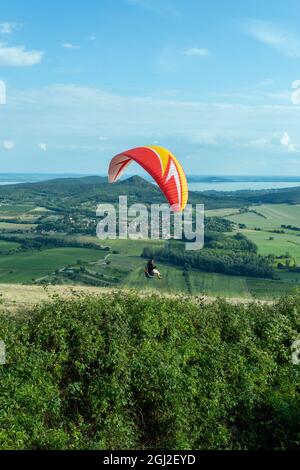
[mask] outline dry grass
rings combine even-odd
[[[87,286],[49,286],[45,287],[34,285],[10,284],[0,284],[0,294],[2,301],[2,308],[8,309],[14,311],[21,308],[35,305],[44,301],[50,301],[54,294],[64,298],[71,298],[77,294],[82,293],[86,295],[91,295],[108,294],[115,289]],[[253,299],[241,298],[230,298],[226,300],[232,304],[241,303],[245,304],[253,302]],[[216,297],[211,297],[198,295],[190,297],[208,302],[214,301]],[[275,303],[272,301],[256,300],[255,302],[267,304]],[[149,292],[144,292],[138,291],[140,295],[149,295]],[[159,294],[169,297],[173,297],[176,295],[170,294]],[[121,289],[124,290],[133,290],[131,289]]]
[[[0,284],[0,293],[3,307],[14,310],[21,307],[34,305],[51,299],[54,294],[58,295],[64,298],[73,296],[77,293],[84,292],[82,293],[94,295],[106,290],[102,288],[83,286],[48,286],[45,288],[41,286],[35,285],[9,284]]]

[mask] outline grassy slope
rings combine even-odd
[[[36,285],[6,284],[0,284],[0,296],[2,303],[2,309],[7,308],[11,310],[15,310],[21,308],[30,306],[41,303],[45,301],[49,301],[54,294],[64,298],[73,297],[75,293],[77,294],[81,292],[90,295],[96,294],[102,292],[110,292],[106,289],[87,286],[50,286],[44,287]]]
[[[2,254],[7,252],[8,251],[18,249],[16,248],[20,247],[20,244],[16,242],[12,242],[3,240],[0,240],[0,253]]]
[[[1,217],[6,216],[17,216],[22,214],[31,210],[35,207],[34,203],[30,204],[5,204],[1,203],[0,206],[0,215]]]
[[[103,281],[109,282],[117,278],[116,285],[128,288],[135,288],[143,292],[156,291],[163,293],[190,293],[195,295],[220,296],[231,298],[265,298],[269,299],[276,298],[284,291],[285,285],[281,286],[280,284],[263,280],[253,280],[248,278],[201,272],[194,270],[189,271],[188,279],[183,276],[182,268],[159,262],[159,268],[163,275],[163,279],[147,279],[144,275],[145,260],[139,256],[146,241],[115,240],[104,242],[112,248],[110,252],[79,248],[55,248],[38,252],[17,253],[9,256],[0,258],[0,282],[5,283],[21,282],[29,283],[34,279],[40,278],[56,270],[66,266],[76,264],[78,259],[89,263],[86,267],[88,271],[103,275]],[[80,237],[80,241],[95,241],[94,237]],[[286,286],[287,293],[292,291],[295,287]],[[103,258],[108,255],[109,265],[105,264]],[[161,242],[151,242],[160,247]]]
[[[20,309],[48,301],[58,296],[62,298],[76,298],[79,294],[83,294],[91,296],[98,295],[110,295],[114,292],[121,290],[123,292],[133,292],[140,296],[155,295],[160,295],[162,299],[166,297],[176,297],[182,295],[188,295],[188,293],[178,289],[175,294],[174,290],[169,291],[161,289],[159,292],[154,288],[155,284],[154,282],[151,284],[145,284],[145,287],[141,288],[140,283],[138,288],[126,286],[121,288],[101,287],[97,287],[81,285],[49,285],[45,286],[35,285],[0,283],[0,311],[7,309],[13,312]],[[236,296],[228,297],[228,302],[235,304],[243,303],[247,304],[254,301],[261,303],[273,303],[274,299],[267,300],[261,299],[259,294],[255,300],[249,296],[239,296],[238,291]],[[219,294],[212,295],[211,293],[200,295],[201,299],[209,304],[222,294],[219,289]],[[189,296],[189,298],[195,297],[199,298],[199,292],[196,292],[196,295]],[[208,276],[208,282],[211,282]]]
[[[189,274],[193,294],[197,294],[201,292],[205,295],[209,295],[229,297],[237,297],[242,298],[251,297],[247,284],[247,279],[243,277],[230,276],[214,273],[202,273],[195,271],[191,271]]]
[[[40,251],[31,251],[13,254],[8,257],[4,257],[0,258],[0,282],[6,282],[10,283],[15,282],[30,282],[33,278],[35,279],[46,275],[69,264],[74,263],[79,259],[86,261],[95,261],[104,257],[104,252],[96,250],[83,248],[54,248]]]

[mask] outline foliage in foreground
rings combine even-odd
[[[300,297],[287,298],[272,306],[262,305],[234,306],[220,300],[209,305],[184,298],[139,297],[135,293],[119,293],[88,298],[80,296],[74,300],[57,299],[16,316],[0,315],[0,338],[6,342],[7,364],[0,366],[0,449],[7,449],[121,449],[142,448],[243,449],[300,448],[300,367],[291,363],[290,345],[300,334]]]

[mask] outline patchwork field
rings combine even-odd
[[[213,297],[222,296],[233,299],[276,299],[282,294],[294,292],[300,284],[300,273],[278,270],[278,280],[276,281],[202,272],[191,268],[186,274],[181,267],[159,262],[158,266],[163,275],[163,279],[147,279],[144,274],[145,259],[140,257],[144,247],[150,245],[154,248],[163,247],[163,242],[158,240],[100,240],[92,235],[75,233],[67,235],[58,232],[54,235],[58,239],[81,243],[83,247],[69,247],[20,250],[21,244],[15,241],[0,240],[0,282],[7,286],[13,283],[26,284],[39,283],[73,285],[86,289],[89,285],[96,289],[116,287],[137,289],[140,293],[158,291],[165,294],[188,294]],[[272,231],[281,229],[282,224],[296,226],[300,225],[300,206],[283,204],[276,205],[266,204],[248,207],[252,212],[239,213],[237,208],[218,209],[205,212],[207,216],[225,217],[235,222],[235,231],[240,231],[256,243],[260,254],[265,255],[285,256],[300,266],[300,232],[288,229],[283,233],[276,233]],[[33,232],[37,218],[41,216],[50,221],[59,218],[59,213],[52,216],[52,212],[42,206],[36,206],[28,204],[1,204],[0,209],[0,228],[5,236],[18,230],[20,238],[26,230],[26,239],[33,239],[37,235]],[[99,245],[100,250],[83,246],[89,243]],[[241,229],[237,224],[245,224],[246,228]],[[32,222],[22,224],[15,221]],[[57,285],[58,290],[65,287]],[[7,222],[11,218],[13,222]]]
[[[258,248],[258,253],[264,256],[269,255],[273,255],[277,257],[285,257],[290,259],[291,265],[300,266],[300,231],[284,227],[281,225],[296,227],[300,227],[300,205],[278,204],[266,204],[262,205],[250,206],[248,212],[237,213],[233,215],[228,215],[224,214],[223,217],[235,223],[235,231],[242,232],[245,236],[254,242]],[[296,281],[300,276],[295,273],[290,273],[289,280],[292,282]],[[282,280],[286,281],[284,272],[278,271],[278,277]],[[246,227],[240,227],[242,223]],[[285,233],[275,233],[280,231]]]
[[[300,225],[300,205],[278,204],[266,204],[264,205],[252,206],[249,208],[250,212],[243,213],[239,213],[232,215],[222,215],[235,223],[245,224],[248,228],[253,229],[257,227],[261,228],[263,230],[279,229],[282,224],[296,226]]]

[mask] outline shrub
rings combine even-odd
[[[181,297],[169,298],[155,296],[141,297],[134,293],[119,292],[89,297],[80,295],[74,300],[57,299],[13,316],[3,313],[0,317],[0,337],[6,344],[7,364],[0,366],[1,379],[0,408],[0,449],[123,449],[146,448],[181,449],[299,449],[300,435],[300,408],[299,389],[300,367],[292,364],[290,358],[290,345],[300,334],[299,296],[286,298],[273,305],[233,305],[220,300],[207,305],[200,300]]]

